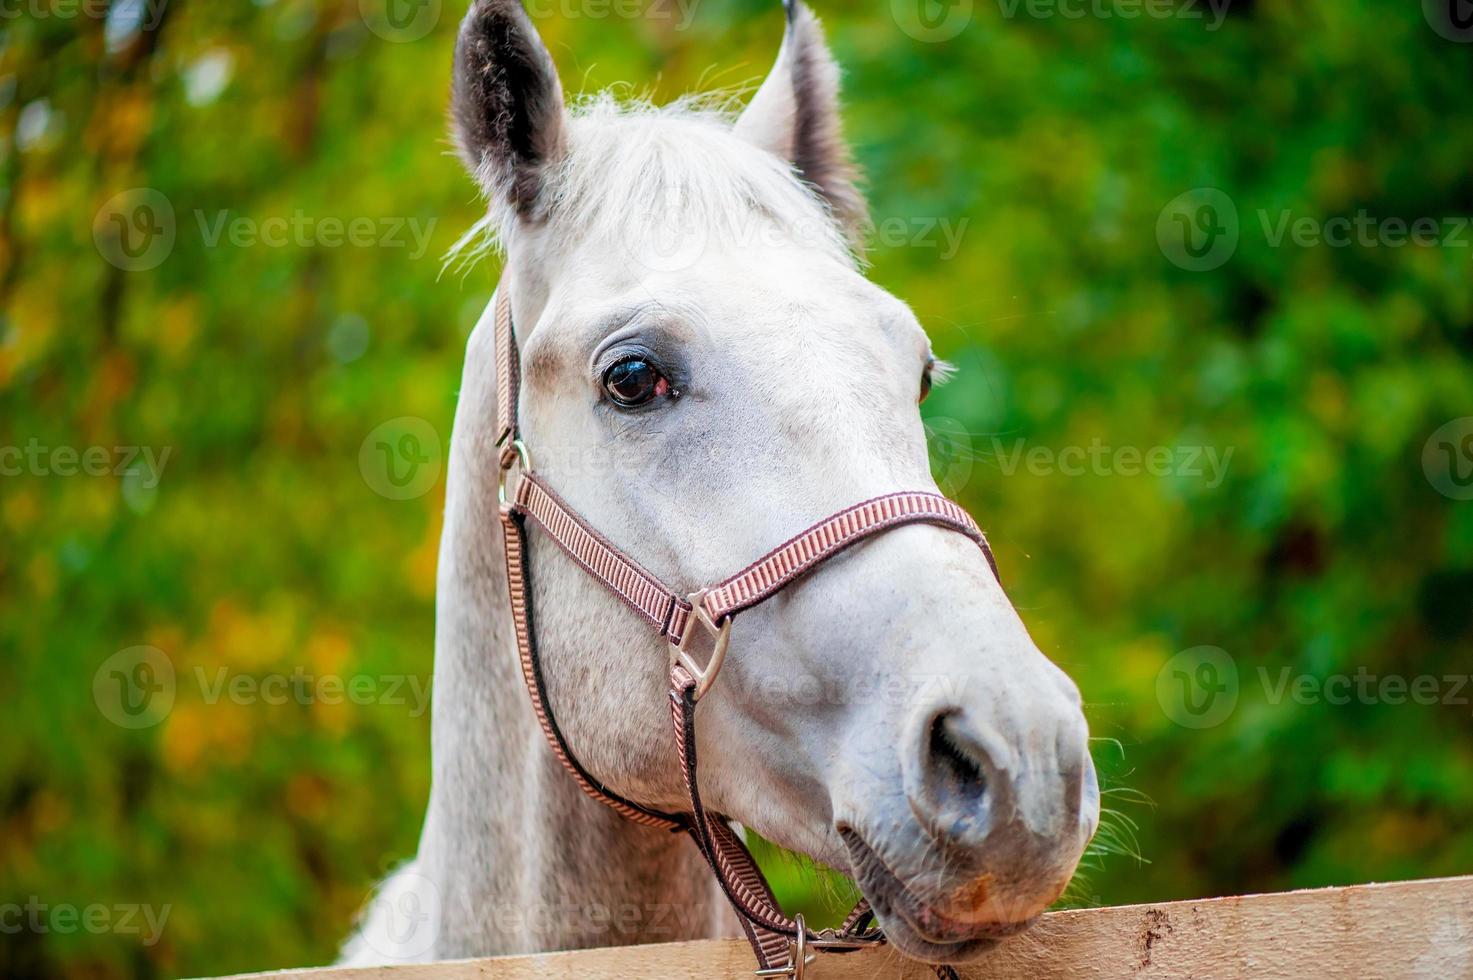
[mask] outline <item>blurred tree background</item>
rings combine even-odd
[[[1112,904],[1473,871],[1473,706],[1473,544],[1473,230],[1473,133],[1466,94],[1473,53],[1459,4],[1403,0],[824,1],[817,6],[847,73],[846,124],[868,176],[876,224],[872,277],[910,302],[960,375],[927,403],[939,479],[989,527],[1010,591],[1038,641],[1083,687],[1119,849],[1140,852],[1096,856],[1074,900]],[[196,975],[329,962],[375,880],[414,850],[428,787],[428,686],[444,457],[466,336],[494,287],[496,260],[442,277],[442,255],[479,214],[473,187],[448,151],[443,112],[459,3],[434,0],[17,0],[0,10],[0,693],[0,966],[4,976]],[[769,0],[542,0],[531,9],[571,91],[629,82],[657,98],[756,81],[775,55],[782,15]],[[402,481],[373,468],[374,432],[411,441],[426,469]],[[1335,244],[1280,230],[1360,216],[1374,229]],[[232,696],[217,685],[286,676],[296,693]],[[66,927],[55,907],[105,907],[109,928]],[[168,914],[156,936],[116,910],[131,903]],[[781,871],[786,895],[806,902],[812,877]],[[1418,242],[1394,231],[1425,217],[1438,228]],[[1339,699],[1333,677],[1370,677]],[[322,677],[370,685],[334,694]]]

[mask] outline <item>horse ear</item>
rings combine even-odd
[[[868,222],[867,205],[857,185],[858,173],[842,135],[839,108],[839,70],[825,42],[819,21],[801,0],[784,0],[788,26],[774,67],[734,126],[734,133],[792,163],[799,175],[818,190],[851,239],[858,242]]]
[[[533,216],[546,171],[563,154],[564,106],[562,91],[552,59],[518,0],[475,0],[461,25],[456,47],[451,99],[455,144],[467,168],[489,197],[511,205],[523,218]]]

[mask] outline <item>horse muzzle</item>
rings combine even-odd
[[[890,765],[849,769],[859,784],[836,794],[836,828],[848,854],[851,872],[892,943],[909,956],[934,962],[962,962],[1025,930],[1063,893],[1099,821],[1099,794],[1096,773],[1088,752],[1087,730],[1077,698],[1058,688],[1059,696],[1039,697],[1037,684],[1029,694],[993,690],[965,705],[955,701],[923,705],[898,724],[900,738],[884,737],[885,724],[874,726],[875,737],[864,757],[871,763],[889,742]]]

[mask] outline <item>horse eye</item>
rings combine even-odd
[[[613,364],[604,374],[603,385],[613,401],[621,407],[632,408],[646,404],[658,396],[671,394],[669,381],[648,361],[639,357],[630,357]]]
[[[918,404],[924,402],[931,392],[933,383],[933,374],[935,367],[935,359],[933,358],[928,360],[923,370],[920,387],[920,393],[918,399]]]

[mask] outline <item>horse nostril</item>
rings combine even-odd
[[[964,734],[956,711],[941,713],[933,720],[929,735],[928,751],[933,784],[943,799],[960,804],[964,807],[980,804],[985,797],[988,781],[986,771],[989,762],[982,747]]]
[[[920,723],[912,731],[909,751],[905,755],[905,790],[910,808],[925,833],[939,843],[965,849],[981,846],[998,825],[1011,819],[1016,792],[1012,782],[1015,765],[1010,746],[975,714],[952,704],[931,708],[917,719]]]

